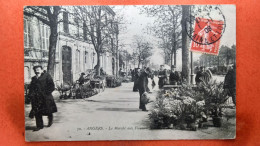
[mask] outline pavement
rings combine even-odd
[[[133,82],[129,83],[122,83],[122,86],[115,88],[106,88],[105,91],[86,99],[75,99],[59,100],[57,91],[54,94],[58,110],[58,112],[54,114],[54,122],[51,127],[47,127],[48,122],[47,117],[44,117],[44,124],[45,126],[42,130],[34,132],[35,126],[35,119],[28,118],[28,115],[31,108],[30,104],[25,105],[25,133],[26,141],[75,141],[98,140],[151,140],[160,139],[164,140],[171,139],[221,139],[226,138],[231,139],[235,137],[235,128],[236,120],[234,116],[235,112],[235,108],[226,112],[231,115],[228,119],[224,119],[225,122],[221,128],[210,127],[206,129],[200,129],[196,131],[169,129],[153,130],[149,129],[149,121],[148,117],[149,111],[145,112],[138,109],[139,105],[139,92],[132,92]],[[155,99],[158,88],[157,85],[150,96],[153,99]],[[152,103],[148,103],[147,110],[151,109]]]

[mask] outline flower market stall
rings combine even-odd
[[[202,84],[195,87],[191,85],[182,84],[181,87],[162,90],[158,92],[156,99],[153,104],[153,108],[149,114],[150,124],[151,129],[166,129],[166,128],[186,130],[192,130],[196,131],[198,128],[202,128],[207,121],[211,118],[215,127],[220,127],[222,118],[222,105],[226,99],[225,92],[223,92],[223,84],[213,81],[206,84]]]

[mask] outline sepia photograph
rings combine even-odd
[[[23,6],[24,41],[24,96],[25,138],[26,142],[41,141],[86,141],[109,140],[168,140],[211,139],[236,139],[236,5],[112,5],[60,6]]]

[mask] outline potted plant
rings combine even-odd
[[[203,82],[198,86],[201,86],[202,89],[204,94],[205,104],[206,109],[210,112],[212,116],[213,124],[216,127],[221,127],[222,125],[223,120],[222,117],[223,116],[222,109],[221,105],[226,101],[226,97],[223,88],[223,82],[219,83],[216,82],[216,80],[214,80],[207,83]]]

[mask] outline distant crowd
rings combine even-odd
[[[167,69],[164,65],[161,65],[159,70],[152,71],[149,67],[130,69],[129,74],[131,74],[132,80],[134,82],[133,91],[135,92],[139,92],[140,100],[139,108],[143,110],[144,111],[146,111],[145,103],[142,103],[142,96],[145,92],[145,94],[152,92],[151,91],[148,86],[148,78],[151,78],[152,82],[152,89],[156,84],[154,80],[155,75],[159,78],[158,84],[160,90],[161,89],[166,85],[177,85],[175,86],[181,85],[186,82],[185,78],[183,78],[182,72],[178,71],[177,71],[175,66],[172,66],[171,69]],[[228,91],[228,95],[233,97],[232,98],[235,105],[236,103],[236,66],[234,65],[230,68],[225,77],[224,84],[224,89]],[[195,71],[196,74],[195,79],[196,85],[203,83],[207,84],[208,83],[213,79],[213,76],[211,70],[202,66],[200,67],[196,67],[194,71]]]

